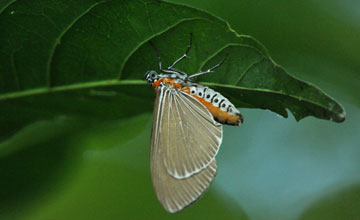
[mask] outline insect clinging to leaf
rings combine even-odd
[[[194,74],[189,76],[184,72],[173,67],[177,64],[187,58],[192,45],[192,34],[190,34],[190,42],[184,54],[166,69],[163,69],[160,55],[156,47],[151,43],[156,52],[158,60],[159,72],[150,69],[145,75],[145,79],[156,90],[156,97],[153,115],[153,125],[152,130],[150,159],[152,180],[158,200],[167,211],[173,213],[181,210],[199,199],[208,188],[216,174],[217,168],[215,157],[222,142],[223,135],[222,124],[240,126],[243,122],[243,117],[237,109],[227,98],[210,88],[194,82],[195,77],[212,72],[225,62],[226,57],[219,63],[209,69]]]

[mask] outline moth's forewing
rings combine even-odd
[[[214,121],[213,117],[201,103],[189,95],[164,86],[159,88],[155,102],[151,146],[151,171],[154,188],[157,196],[160,202],[167,211],[172,212],[176,212],[181,210],[198,199],[206,191],[216,174],[216,164],[215,157],[222,140],[222,126]]]

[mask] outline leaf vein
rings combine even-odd
[[[235,84],[236,85],[238,85],[247,73],[256,65],[266,60],[268,58],[262,57],[261,59],[256,61],[256,62],[250,64],[243,72],[244,73],[241,73],[239,78]]]
[[[4,11],[11,5],[17,1],[18,0],[12,0],[10,1],[6,4],[5,5],[0,11],[0,14],[4,13],[2,12]]]
[[[144,11],[146,11],[147,21],[152,34],[154,34],[154,30],[152,24],[150,20],[149,9],[148,8],[148,4],[149,3],[145,2],[145,6],[146,10]]]
[[[207,57],[200,65],[198,70],[196,71],[199,72],[203,69],[203,68],[207,62],[219,54],[224,50],[229,47],[234,46],[244,47],[251,48],[255,50],[260,53],[260,51],[256,48],[249,45],[236,43],[230,43],[228,44],[227,44],[222,47],[216,51],[212,54]]]
[[[125,65],[129,59],[140,47],[153,38],[160,35],[169,30],[175,27],[181,23],[186,21],[197,20],[206,20],[206,19],[199,17],[191,17],[193,18],[189,18],[181,19],[173,24],[168,26],[164,29],[155,34],[152,35],[140,42],[139,42],[137,46],[135,46],[133,50],[125,57],[123,62],[122,62],[118,76],[118,80],[120,80],[122,75],[123,70],[125,66]]]
[[[344,112],[335,112],[331,109],[328,108],[328,106],[325,106],[319,103],[316,103],[310,100],[309,99],[294,95],[280,92],[281,91],[269,90],[271,89],[257,88],[252,88],[242,87],[235,85],[229,85],[213,83],[205,82],[199,82],[203,85],[205,85],[211,87],[219,87],[237,89],[247,91],[254,91],[258,92],[271,93],[276,95],[287,96],[296,100],[301,100],[305,102],[309,103],[324,109],[328,111],[340,114]],[[330,96],[331,101],[336,102]]]
[[[13,74],[17,89],[20,90],[21,90],[21,88],[18,75],[17,70],[15,63],[15,61],[14,57],[16,52],[20,50],[21,49],[17,50],[16,50],[11,53],[11,59],[10,57],[11,62],[11,66],[13,70]]]
[[[110,1],[104,1],[100,1],[93,4],[89,6],[87,10],[86,10],[77,17],[67,26],[65,28],[59,35],[55,40],[50,50],[49,57],[46,68],[46,75],[47,87],[51,88],[53,84],[52,80],[51,71],[51,64],[53,60],[53,57],[55,53],[57,47],[60,43],[62,37],[70,30],[73,25],[94,8],[99,5]]]

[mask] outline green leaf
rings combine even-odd
[[[146,71],[157,67],[157,60],[155,54],[147,41],[152,40],[161,52],[164,65],[168,65],[183,53],[188,43],[189,33],[193,33],[193,48],[189,54],[191,58],[178,65],[179,69],[192,73],[211,66],[223,58],[225,53],[231,54],[224,65],[214,73],[208,74],[200,78],[205,84],[213,87],[227,96],[239,107],[245,107],[269,109],[287,118],[286,108],[294,114],[297,120],[309,115],[324,119],[330,119],[340,123],[345,117],[344,110],[340,105],[313,86],[292,77],[272,61],[265,48],[251,37],[237,34],[223,21],[207,13],[184,6],[158,1],[145,0],[139,1],[105,1],[83,0],[75,2],[65,1],[37,1],[11,1],[3,3],[0,18],[1,35],[0,39],[3,43],[0,48],[0,71],[1,137],[5,138],[27,124],[40,120],[58,117],[85,117],[102,120],[125,117],[152,110],[153,91],[143,80],[143,76]]]
[[[188,42],[188,36],[191,31],[194,36],[194,45],[190,54],[192,58],[178,66],[190,73],[209,67],[219,61],[226,52],[230,54],[229,58],[218,72],[201,77],[202,81],[224,93],[240,107],[247,107],[269,109],[287,118],[286,107],[294,114],[297,120],[309,115],[338,122],[344,121],[345,116],[342,107],[333,100],[314,87],[291,77],[280,67],[273,62],[263,46],[250,37],[234,33],[225,22],[213,16],[188,7],[157,1],[129,1],[123,2],[82,0],[74,4],[68,1],[35,2],[31,4],[25,1],[10,2],[2,7],[0,27],[4,30],[0,36],[1,42],[7,42],[1,46],[1,75],[0,98],[2,106],[2,129],[10,133],[25,123],[57,115],[74,116],[83,115],[102,118],[113,118],[137,114],[151,109],[150,101],[139,107],[138,102],[151,100],[150,90],[141,79],[146,70],[156,67],[156,56],[147,43],[151,38],[161,52],[165,64],[169,64],[182,54]],[[18,114],[23,116],[19,121]],[[16,116],[16,122],[11,121]],[[18,110],[13,114],[14,108]]]
[[[208,69],[220,62],[228,53],[229,55],[224,64],[213,73],[206,74],[198,78],[201,83],[214,88],[228,97],[239,107],[268,109],[285,117],[288,116],[286,109],[289,109],[298,120],[310,115],[318,118],[332,120],[336,122],[344,122],[345,116],[343,108],[334,100],[312,85],[299,80],[288,74],[282,67],[275,63],[260,44],[250,37],[236,34],[224,23],[217,25],[206,19],[194,19],[183,23],[152,40],[162,53],[166,64],[169,65],[183,53],[188,41],[188,31],[193,32],[193,48],[189,55],[191,58],[178,65],[189,74]],[[123,79],[133,79],[140,78],[145,71],[151,68],[156,69],[156,59],[151,51],[154,50],[148,45],[142,45],[129,60],[122,75]],[[154,60],[151,66],[138,65],[150,62]],[[176,45],[169,51],[169,45]],[[173,39],[180,39],[178,43]]]

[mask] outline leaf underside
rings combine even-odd
[[[9,0],[0,3],[0,105],[0,141],[27,125],[36,121],[64,117],[74,118],[79,117],[100,120],[121,118],[153,110],[154,91],[143,80],[145,72],[151,69],[158,70],[156,54],[149,43],[150,39],[160,52],[164,67],[168,66],[184,53],[189,42],[189,34],[193,33],[193,45],[188,58],[175,67],[191,74],[212,67],[229,54],[224,64],[214,72],[199,77],[196,81],[211,87],[225,95],[238,107],[269,109],[287,118],[286,109],[290,110],[297,120],[310,116],[340,122],[344,121],[345,117],[344,109],[334,100],[312,85],[294,78],[272,60],[264,47],[252,37],[235,33],[227,23],[207,13],[185,6],[159,1],[144,0],[128,1],[107,1],[83,0],[75,1],[63,0],[41,1]]]

